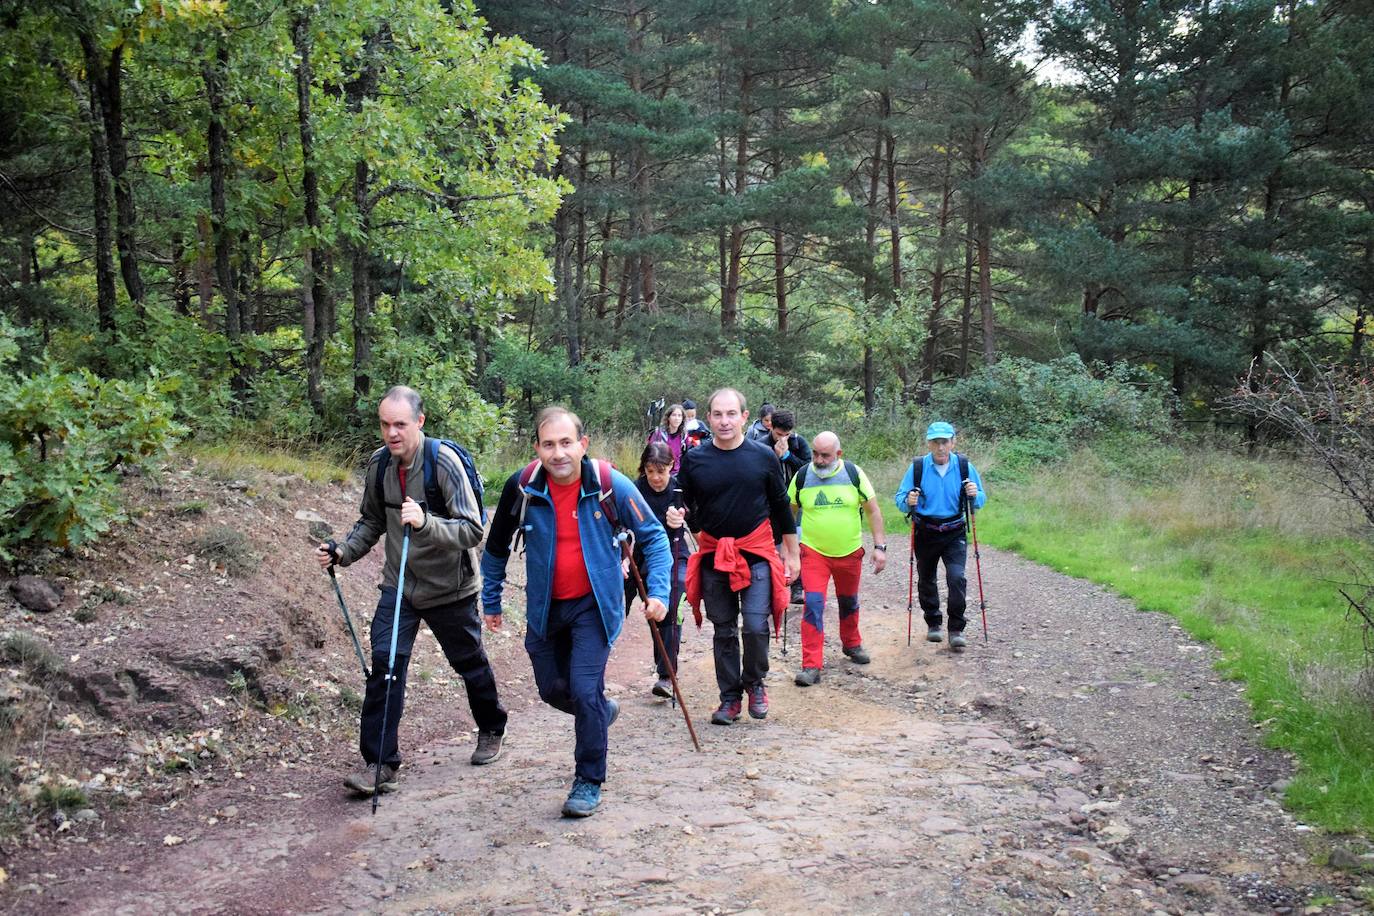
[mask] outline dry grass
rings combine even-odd
[[[234,479],[253,476],[263,472],[279,475],[298,475],[314,483],[341,483],[347,481],[362,462],[362,456],[356,455],[343,459],[318,452],[299,452],[276,448],[265,448],[247,441],[232,440],[218,443],[193,443],[185,450],[208,474],[221,479]]]

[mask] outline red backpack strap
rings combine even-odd
[[[613,491],[611,473],[612,467],[609,461],[598,459],[593,462],[597,470],[599,489],[598,499],[602,506],[604,512],[614,531],[618,532],[620,528]]]
[[[522,542],[524,534],[524,520],[530,497],[527,489],[530,485],[536,473],[541,466],[541,462],[536,459],[528,464],[520,473],[518,481],[520,491],[520,503],[517,518],[517,524],[512,544],[512,552],[519,548]]]

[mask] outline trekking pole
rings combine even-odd
[[[370,675],[363,652],[338,582],[333,565],[330,565],[327,570],[332,583],[356,654],[366,680]]]
[[[984,599],[983,585],[981,575],[980,553],[976,533],[976,515],[971,506],[967,509],[970,525],[970,529],[973,542],[976,572],[979,594],[979,599],[985,643],[988,641],[988,630],[986,614],[986,603]]]
[[[403,540],[398,574],[396,598],[391,625],[391,636],[388,661],[388,671],[384,701],[384,707],[380,733],[372,799],[372,814],[376,813],[379,801],[380,787],[380,776],[383,764],[383,757],[387,722],[389,717],[389,703],[391,690],[394,682],[394,665],[397,651],[400,616],[405,572],[407,560],[410,527],[403,524]]]
[[[677,704],[683,715],[690,736],[696,750],[700,752],[701,748],[684,699],[681,693],[675,669],[669,657],[655,621],[650,621],[650,630],[665,667],[668,672]],[[640,599],[647,606],[649,599],[646,586],[636,563],[633,558],[633,550],[630,545],[631,535],[625,530],[616,535],[622,547],[622,554],[635,583]]]
[[[909,551],[908,613],[907,647],[911,646],[912,634],[913,602],[914,566],[915,536],[916,523],[913,517],[910,524]]]

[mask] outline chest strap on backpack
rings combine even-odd
[[[960,484],[958,494],[959,517],[965,515],[968,510],[967,497],[964,489],[969,479],[969,462],[966,456],[956,452],[951,457],[957,460],[960,477]],[[913,459],[912,468],[913,486],[923,494],[927,491],[924,487],[925,460],[923,455]],[[913,506],[908,511],[908,517],[917,517]]]
[[[542,465],[537,459],[528,464],[520,473],[518,483],[521,494],[521,500],[518,512],[516,530],[512,544],[512,552],[523,549],[524,536],[527,529],[525,518],[531,495],[529,489]],[[599,488],[598,500],[607,519],[616,535],[621,531],[613,493],[610,462],[598,459],[592,459],[597,471]]]

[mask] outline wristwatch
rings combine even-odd
[[[880,545],[874,545],[874,549],[880,551],[887,552],[887,545],[882,544]]]

